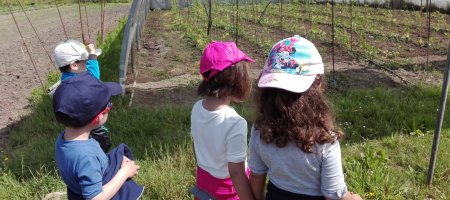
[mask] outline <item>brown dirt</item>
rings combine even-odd
[[[0,64],[0,86],[1,90],[0,101],[0,150],[5,149],[5,142],[7,138],[7,133],[13,125],[29,112],[28,107],[29,103],[27,99],[32,88],[41,87],[40,83],[23,44],[13,20],[12,15],[0,15],[0,28],[2,36],[0,38],[2,61]],[[56,44],[66,39],[63,30],[56,8],[47,8],[38,10],[26,11],[45,47],[51,56],[54,48]],[[56,69],[48,57],[34,33],[25,16],[21,11],[14,14],[22,33],[35,61],[38,73],[42,80],[45,81],[48,72]],[[81,40],[81,36],[78,6],[73,5],[60,7],[62,18],[69,38]],[[105,15],[105,32],[107,33],[117,27],[120,18],[127,15],[130,6],[126,4],[107,4]],[[95,34],[100,31],[100,6],[88,8],[89,25],[91,38],[94,38]],[[88,37],[86,26],[85,28],[85,37]]]

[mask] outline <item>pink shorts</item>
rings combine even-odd
[[[239,200],[239,198],[235,189],[232,182],[231,178],[221,179],[216,178],[211,175],[211,174],[204,170],[199,167],[197,167],[197,186],[198,188],[207,192],[215,198],[215,199],[220,200]],[[249,169],[246,170],[247,176],[249,176]],[[196,197],[195,200],[199,200]]]

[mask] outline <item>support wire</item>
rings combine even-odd
[[[37,37],[37,38],[39,41],[41,45],[48,57],[52,65],[57,69],[59,68],[54,64],[54,63],[50,55],[45,47],[45,44],[44,46],[43,42],[39,36],[34,26],[29,18],[28,14],[26,13],[20,0],[17,0],[17,2],[18,2],[20,6],[22,11],[26,17],[33,30]]]
[[[30,51],[27,45],[21,32],[15,17],[11,9],[10,3],[11,2],[7,1],[8,8],[13,19],[20,36],[24,45],[26,49],[33,66],[34,69],[38,77],[38,79],[41,85],[43,91],[45,92],[45,88],[40,76],[37,70],[35,62],[31,55]]]

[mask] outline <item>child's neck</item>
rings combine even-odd
[[[64,136],[64,140],[87,140],[89,139],[90,129],[87,127],[80,128],[76,128],[66,127],[65,130]]]
[[[229,106],[231,102],[231,98],[229,97],[219,98],[213,97],[209,97],[204,100],[202,105],[206,110],[211,111],[219,110]]]

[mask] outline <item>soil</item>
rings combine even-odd
[[[0,151],[4,151],[9,130],[24,116],[29,112],[28,105],[29,105],[28,98],[32,89],[41,87],[38,75],[44,82],[49,71],[56,70],[46,52],[51,56],[54,48],[59,42],[66,40],[63,28],[57,10],[55,7],[45,9],[26,11],[42,42],[43,48],[23,12],[15,12],[14,16],[35,63],[37,67],[35,71],[12,17],[10,14],[0,15],[0,27],[2,37],[0,38],[2,61],[0,64],[0,86],[1,90],[0,101]],[[59,7],[66,31],[69,38],[74,39],[81,40],[80,22],[78,6],[73,5]],[[105,15],[104,32],[106,33],[116,28],[120,18],[127,15],[130,5],[124,4],[106,4]],[[84,11],[82,16],[84,21],[84,29],[85,37],[94,40],[95,35],[100,31],[100,6],[95,7],[88,7],[89,29],[89,35],[87,30]]]

